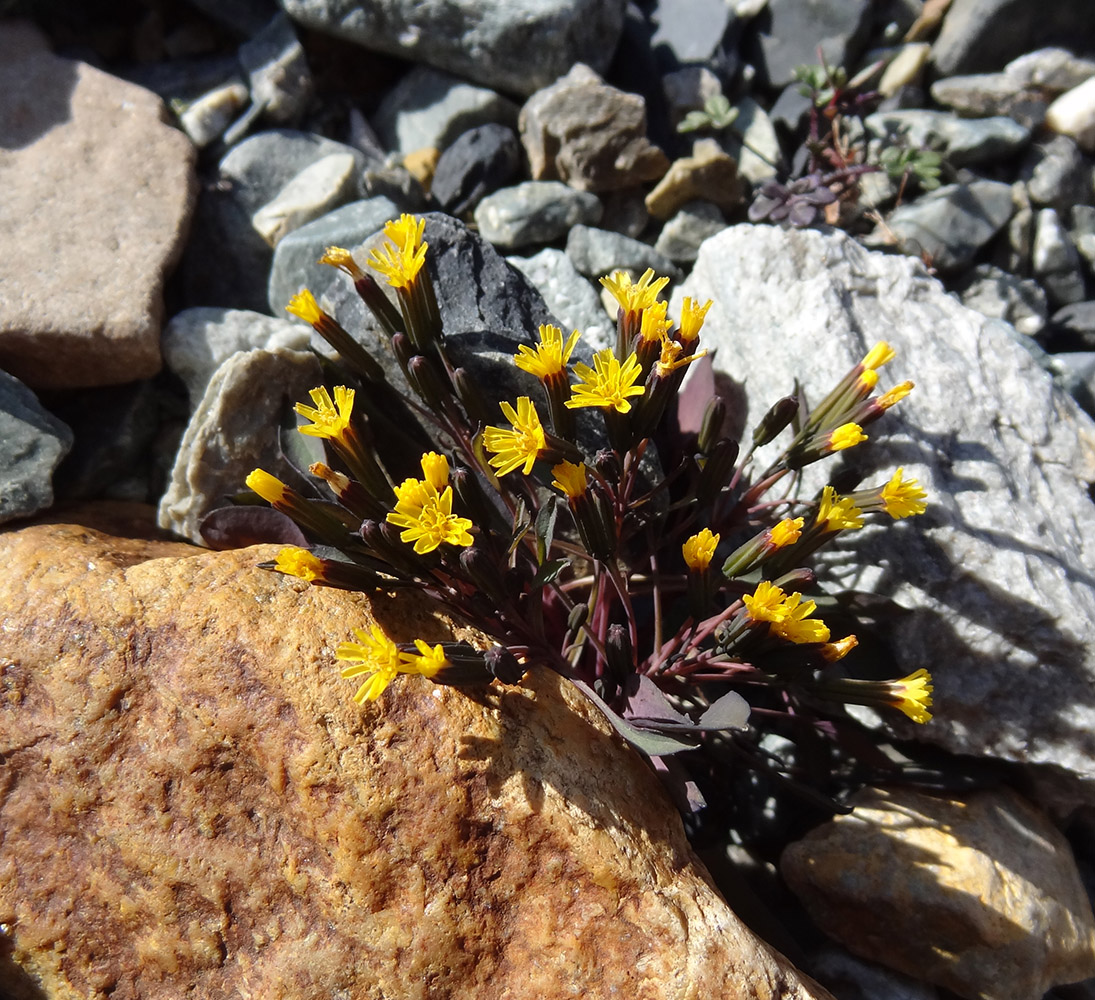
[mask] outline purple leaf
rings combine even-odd
[[[263,543],[279,543],[304,547],[308,545],[307,540],[295,523],[286,515],[272,508],[248,505],[218,508],[205,515],[199,526],[199,531],[204,542],[213,550],[225,550]]]

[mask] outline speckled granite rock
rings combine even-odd
[[[0,536],[0,610],[17,627],[0,632],[0,750],[5,757],[0,850],[0,981],[34,996],[138,998],[260,996],[267,1000],[316,1000],[333,997],[588,998],[832,998],[749,933],[712,889],[690,853],[681,824],[646,765],[621,745],[585,700],[552,673],[537,674],[528,690],[480,689],[475,699],[417,678],[398,680],[375,706],[356,707],[333,659],[333,645],[375,618],[398,640],[439,632],[422,606],[314,587],[254,567],[277,550],[268,546],[222,553],[121,539],[76,526],[50,524]]]

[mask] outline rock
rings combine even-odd
[[[1005,73],[1025,86],[1037,87],[1052,93],[1060,93],[1074,88],[1095,75],[1095,60],[1075,56],[1069,49],[1049,47],[1026,53],[1013,60],[1005,68]]]
[[[1062,352],[1050,356],[1047,367],[1054,375],[1059,385],[1090,415],[1095,416],[1095,351],[1079,351],[1077,352]]]
[[[1070,136],[1088,153],[1095,153],[1095,76],[1063,94],[1052,103],[1047,111],[1045,122],[1048,127],[1056,132]]]
[[[885,97],[893,97],[901,88],[919,82],[930,55],[930,45],[922,42],[913,42],[902,46],[888,63],[878,83],[877,90]]]
[[[248,101],[249,92],[242,82],[237,80],[219,86],[203,95],[192,103],[179,116],[179,123],[194,144],[200,148],[207,146],[221,136]]]
[[[609,321],[601,305],[599,297],[591,284],[578,272],[568,255],[562,251],[548,248],[529,258],[507,257],[507,261],[525,275],[543,297],[545,303],[564,331],[581,330],[583,341],[596,351],[615,345],[616,326]]]
[[[734,159],[721,149],[715,139],[700,139],[694,143],[691,156],[676,160],[645,200],[646,207],[652,216],[663,221],[671,217],[687,203],[696,200],[707,200],[728,213],[740,208],[743,196],[743,185],[737,174],[737,165]]]
[[[566,253],[580,273],[591,279],[598,279],[618,269],[624,269],[639,275],[650,267],[659,275],[666,275],[678,281],[685,276],[671,261],[646,244],[619,234],[579,224],[573,227],[567,237]]]
[[[886,221],[886,229],[879,228],[865,239],[869,246],[888,245],[895,236],[903,253],[919,256],[924,253],[940,271],[959,270],[971,263],[978,251],[1006,225],[1014,210],[1011,187],[999,182],[976,180],[970,183],[946,185],[896,209]]]
[[[358,189],[355,158],[347,153],[336,153],[325,157],[310,165],[286,184],[272,200],[258,209],[252,217],[252,225],[270,246],[275,247],[287,234],[344,204],[353,197]]]
[[[1077,249],[1086,262],[1089,274],[1095,277],[1095,206],[1085,205],[1073,205],[1071,214],[1072,220],[1070,235]]]
[[[1049,101],[1043,89],[1026,84],[1005,72],[948,77],[937,80],[931,85],[930,94],[936,102],[952,109],[960,115],[975,118],[995,116],[1008,116],[1027,128],[1036,128],[1043,122]]]
[[[165,367],[179,377],[187,388],[192,410],[204,395],[210,379],[223,362],[237,352],[248,352],[260,349],[273,350],[279,347],[302,352],[323,342],[305,325],[291,320],[287,314],[277,317],[244,310],[228,310],[218,307],[195,307],[176,314],[165,327],[162,344]]]
[[[318,262],[329,246],[349,247],[357,246],[391,220],[399,217],[401,209],[385,196],[350,203],[296,229],[278,243],[270,271],[268,298],[270,312],[275,316],[282,316],[290,298],[304,288],[317,288],[329,283],[330,266]]]
[[[0,36],[0,191],[0,367],[35,388],[66,388],[115,384],[153,375],[160,369],[159,331],[163,315],[163,283],[179,256],[196,193],[193,146],[185,136],[165,123],[166,112],[158,96],[87,65],[50,54],[39,31],[25,22],[6,21]]]
[[[50,507],[54,500],[52,477],[55,469],[71,448],[73,441],[72,431],[42,406],[34,393],[16,378],[0,371],[0,523],[32,515]]]
[[[475,86],[456,76],[425,66],[412,68],[382,99],[372,122],[386,148],[405,154],[427,146],[444,150],[463,133],[478,126],[492,124],[515,126],[519,110],[516,104],[493,90]]]
[[[308,390],[323,383],[323,372],[317,359],[311,354],[278,348],[234,353],[218,367],[194,411],[178,451],[167,490],[159,503],[158,524],[163,528],[201,545],[200,520],[213,508],[224,505],[225,497],[246,491],[245,477],[258,466],[286,481],[297,482],[298,478],[281,455],[276,430],[288,404],[308,399]]]
[[[1085,6],[1070,0],[953,0],[932,50],[933,62],[940,76],[996,71],[1015,58],[1043,46],[1062,45],[1079,52],[1093,47],[1095,30]]]
[[[804,64],[817,65],[819,46],[825,62],[831,66],[846,66],[856,62],[869,30],[871,6],[868,0],[828,0],[822,3],[803,3],[799,0],[769,0],[767,6],[750,26],[751,51],[761,84],[774,90],[783,87],[792,81],[794,67]]]
[[[596,192],[622,189],[660,178],[669,166],[665,154],[646,138],[646,108],[642,98],[607,85],[589,66],[578,64],[568,74],[532,96],[521,109],[519,120],[520,135],[529,159],[531,175],[536,180],[562,180],[579,190]]]
[[[1067,305],[1055,312],[1050,319],[1047,333],[1050,343],[1046,346],[1051,350],[1072,350],[1095,351],[1095,301],[1090,300]]]
[[[1042,996],[1049,987],[1095,975],[1095,924],[1068,842],[1041,811],[1007,788],[976,792],[964,800],[938,798],[914,790],[866,788],[850,797],[854,812],[836,817],[784,850],[780,869],[817,924],[856,954],[971,999],[1024,1000]]]
[[[600,220],[603,208],[595,194],[577,190],[557,181],[528,181],[493,193],[481,200],[474,213],[476,223],[483,236],[496,246],[506,249],[551,242],[562,237],[577,223],[594,224]]]
[[[622,28],[624,3],[618,0],[547,0],[532,6],[484,3],[424,5],[416,0],[278,0],[290,16],[305,26],[355,42],[363,47],[421,62],[491,88],[527,96],[552,82],[580,61],[604,72],[608,67]]]
[[[845,453],[868,483],[886,481],[898,465],[929,494],[928,514],[847,539],[828,585],[879,594],[906,610],[885,620],[885,638],[896,677],[926,666],[935,678],[935,716],[927,726],[902,725],[901,733],[963,753],[1028,763],[1040,794],[1065,811],[1095,795],[1095,653],[1088,639],[1095,614],[1095,592],[1088,567],[1095,564],[1095,512],[1085,484],[1095,481],[1095,424],[1050,382],[1009,328],[965,308],[909,258],[871,254],[847,235],[743,226],[731,227],[704,243],[691,276],[672,293],[671,315],[685,296],[716,299],[703,327],[704,346],[719,348],[715,364],[746,385],[745,427],[753,427],[769,406],[799,379],[809,399],[818,400],[881,338],[893,344],[899,358],[883,372],[885,387],[912,377],[917,389],[877,425],[881,447]],[[809,497],[818,482],[810,480],[802,493]]]
[[[482,198],[512,182],[516,177],[522,165],[521,148],[516,132],[504,125],[487,124],[463,133],[442,153],[434,174],[431,193],[441,208],[453,215],[459,217],[474,209]]]
[[[1080,152],[1075,142],[1067,136],[1056,136],[1032,146],[1020,170],[1020,177],[1025,180],[1030,199],[1035,205],[1052,207],[1062,214],[1089,197],[1091,186],[1091,166]]]
[[[678,264],[692,263],[696,258],[700,244],[726,227],[725,219],[718,207],[710,202],[698,200],[684,204],[664,225],[655,244],[655,250]]]
[[[875,113],[864,119],[869,132],[876,137],[903,136],[912,147],[936,149],[955,167],[1009,158],[1027,145],[1031,131],[1010,118],[1002,117],[975,119],[962,119],[946,112],[910,109]]]
[[[430,200],[420,182],[403,163],[397,161],[398,154],[392,154],[383,163],[369,167],[362,175],[363,190],[366,198],[387,198],[397,205],[401,212],[419,213],[426,210]]]
[[[662,76],[662,88],[671,125],[675,128],[691,110],[702,110],[706,102],[712,98],[723,95],[722,85],[717,75],[704,65],[683,66]]]
[[[0,812],[0,905],[6,926],[1,973],[7,986],[47,996],[261,996],[270,999],[347,996],[421,997],[424,983],[439,996],[531,998],[628,995],[660,1000],[705,996],[833,1000],[757,939],[724,903],[691,853],[680,820],[648,766],[624,746],[585,699],[552,672],[537,673],[526,688],[483,687],[472,696],[416,678],[397,680],[380,702],[359,707],[350,698],[355,682],[340,680],[332,649],[356,627],[379,622],[397,640],[448,632],[423,603],[322,589],[256,567],[279,551],[272,545],[215,554],[164,541],[135,541],[72,525],[42,525],[0,537],[7,573],[0,585],[0,609],[13,628],[0,633],[0,658],[7,695],[0,704],[0,745],[8,778]]]
[[[314,90],[312,77],[304,51],[288,18],[282,13],[270,20],[264,27],[239,49],[240,64],[248,75],[253,104],[269,122],[281,125],[295,125],[307,109]]]
[[[841,1000],[874,1000],[879,997],[884,997],[888,1000],[938,1000],[938,992],[935,987],[922,981],[901,975],[874,963],[862,961],[841,948],[829,945],[813,958],[809,965],[812,974]]]
[[[1046,324],[1048,309],[1045,291],[1033,280],[1022,278],[986,263],[976,266],[957,287],[963,304],[987,317],[1004,320],[1025,336],[1034,336],[1041,332]]]
[[[733,130],[724,141],[727,152],[738,161],[738,174],[754,184],[759,184],[777,176],[779,165],[782,161],[782,149],[772,121],[758,103],[751,98],[746,97],[739,100],[735,105],[739,113],[733,125]]]
[[[656,51],[661,45],[677,64],[708,62],[715,56],[734,16],[726,0],[659,0],[649,16],[654,27],[649,46]]]
[[[1085,296],[1084,281],[1080,269],[1080,261],[1076,249],[1054,209],[1042,209],[1037,214],[1032,259],[1033,271],[1055,305],[1065,305],[1083,300]]]

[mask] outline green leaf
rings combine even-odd
[[[530,587],[533,589],[541,588],[554,581],[569,564],[568,560],[564,559],[556,559],[544,563],[539,567],[538,571],[530,583]]]

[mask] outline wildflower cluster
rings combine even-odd
[[[346,273],[381,325],[409,390],[385,379],[383,367],[303,290],[288,306],[338,350],[343,384],[318,387],[297,411],[306,421],[298,430],[324,447],[324,458],[309,467],[317,488],[309,497],[258,469],[247,478],[250,489],[293,520],[311,545],[285,549],[270,568],[317,584],[370,590],[418,588],[493,639],[488,649],[422,637],[399,645],[376,627],[337,647],[345,678],[359,678],[356,701],[376,700],[399,674],[422,675],[436,683],[519,682],[527,670],[549,668],[575,681],[631,743],[653,756],[714,744],[748,728],[749,711],[833,731],[823,712],[842,719],[841,704],[888,706],[921,723],[930,719],[931,683],[924,670],[894,682],[851,678],[842,660],[858,644],[855,634],[838,632],[807,563],[818,549],[874,520],[900,519],[924,512],[924,492],[899,469],[884,483],[842,495],[827,485],[817,496],[797,498],[802,468],[867,441],[872,424],[912,389],[909,382],[876,394],[880,370],[894,355],[880,342],[815,406],[793,396],[780,401],[761,419],[745,449],[723,433],[724,403],[714,397],[698,433],[682,430],[676,406],[683,379],[705,357],[701,333],[710,304],[686,300],[676,323],[659,297],[668,279],[617,273],[601,279],[618,304],[616,346],[582,357],[579,333],[541,325],[535,343],[521,344],[512,363],[539,382],[538,393],[491,401],[449,357],[427,262],[424,222],[405,215],[385,227],[386,242],[367,262],[392,288],[396,305],[345,249],[329,248],[323,260]],[[601,443],[589,448],[591,424]]]

